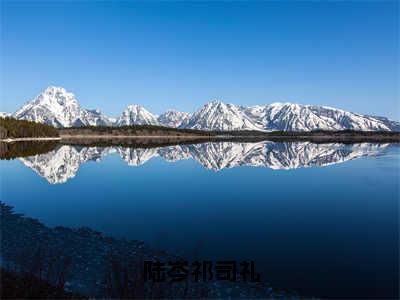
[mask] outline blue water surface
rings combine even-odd
[[[399,249],[399,147],[390,147],[384,154],[360,158],[328,166],[278,170],[262,167],[241,166],[218,171],[208,170],[192,159],[168,162],[157,156],[141,166],[129,166],[116,154],[107,155],[99,162],[89,161],[81,165],[75,177],[62,184],[51,184],[18,160],[1,161],[1,201],[14,207],[15,211],[37,219],[48,226],[89,227],[110,236],[144,241],[150,245],[193,258],[219,260],[254,260],[262,278],[273,286],[294,290],[304,296],[360,298],[367,297],[390,298],[398,295]]]

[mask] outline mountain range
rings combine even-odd
[[[158,116],[150,112],[140,105],[130,105],[116,118],[112,118],[104,114],[99,110],[93,110],[82,108],[74,95],[63,88],[51,86],[36,97],[24,105],[11,116],[17,119],[23,119],[48,124],[59,128],[77,126],[96,126],[151,125],[157,125],[180,128],[187,128],[205,130],[248,130],[271,131],[277,130],[290,131],[335,130],[343,130],[348,129],[366,131],[400,131],[400,122],[393,121],[383,117],[363,115],[325,106],[304,105],[289,103],[276,103],[247,107],[215,101],[209,102],[198,110],[192,113],[181,112],[173,110],[169,110]],[[0,113],[0,117],[7,114]]]
[[[76,175],[81,164],[90,161],[100,162],[106,156],[114,153],[119,155],[129,166],[139,166],[156,157],[160,157],[169,162],[174,162],[187,159],[192,159],[200,163],[204,168],[214,171],[219,171],[224,169],[242,166],[264,167],[276,170],[285,169],[285,170],[316,166],[320,167],[338,163],[366,156],[377,156],[389,148],[389,144],[373,144],[367,143],[346,145],[338,143],[320,144],[305,142],[298,142],[284,143],[267,141],[255,143],[243,143],[223,142],[186,145],[181,145],[153,148],[100,147],[87,147],[63,145],[47,153],[18,159],[25,165],[52,184],[65,183]]]

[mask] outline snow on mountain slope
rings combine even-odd
[[[333,130],[343,130],[348,129],[370,131],[400,131],[400,123],[381,117],[366,116],[324,106],[319,106],[303,105],[287,103],[275,103],[263,106],[244,107],[231,104],[225,104],[221,102],[214,101],[207,104],[193,114],[189,120],[183,127],[188,128],[208,130],[249,130],[272,131],[277,130],[292,131]]]
[[[66,127],[88,125],[111,125],[111,121],[98,110],[88,110],[81,108],[73,93],[67,92],[64,88],[58,87],[48,87],[45,91],[40,94],[34,99],[26,104],[12,115],[16,118],[33,121],[50,125],[57,127]]]
[[[116,126],[133,125],[135,124],[140,125],[157,125],[159,124],[156,116],[151,113],[144,108],[144,107],[137,105],[129,105],[122,113],[120,117],[118,118],[116,122]]]
[[[319,106],[303,105],[288,103],[273,103],[273,104],[262,106],[256,106],[244,108],[239,106],[235,107],[253,124],[245,129],[251,130],[254,126],[260,130],[273,131],[275,130],[292,131],[332,130],[343,130],[348,129],[370,131],[400,131],[400,123],[381,117],[366,116],[324,106]]]
[[[103,114],[100,110],[96,109],[91,109],[93,110],[87,109],[82,109],[80,118],[82,121],[82,125],[103,126],[111,126],[115,123],[115,119],[107,116]],[[80,126],[77,122],[74,126]]]
[[[171,127],[188,128],[206,130],[248,130],[271,131],[277,130],[292,131],[335,130],[342,130],[349,129],[367,131],[400,131],[400,123],[381,117],[362,115],[342,110],[324,106],[303,105],[288,103],[273,103],[269,105],[262,105],[246,107],[215,101],[208,103],[192,114],[169,110],[158,117],[139,105],[129,105],[117,119],[109,118],[97,110],[89,110],[81,108],[78,102],[73,94],[60,87],[49,87],[34,99],[26,104],[12,115],[18,119],[24,119],[44,123],[58,127],[64,127],[94,125],[120,126],[137,124],[142,125],[161,125]]]
[[[169,127],[173,127],[177,128],[187,123],[190,117],[190,114],[185,112],[181,112],[174,110],[170,109],[165,112],[158,117],[158,121],[161,125]]]
[[[222,102],[218,101],[213,101],[203,106],[199,111],[197,111],[192,115],[187,123],[184,127],[187,128],[197,129],[214,130],[263,130],[263,127],[259,126],[252,120],[246,116],[243,112],[243,108],[236,106],[232,104],[226,104]]]
[[[286,103],[274,103],[265,107],[263,116],[264,128],[268,130],[301,131],[308,131],[320,129],[323,130],[342,130],[346,129],[361,130],[376,131],[381,130],[386,131],[391,130],[384,121],[367,116],[356,114],[338,109],[321,106],[315,106]]]

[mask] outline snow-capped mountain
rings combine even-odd
[[[333,130],[341,130],[348,129],[370,131],[400,131],[400,122],[392,121],[383,117],[362,115],[342,110],[324,106],[303,105],[288,103],[277,103],[247,107],[224,103],[220,101],[211,101],[192,114],[169,110],[159,116],[154,115],[143,107],[138,105],[129,105],[116,120],[103,114],[98,110],[90,110],[81,108],[78,102],[73,94],[60,87],[49,87],[34,99],[26,104],[12,115],[18,119],[24,119],[44,123],[58,127],[64,127],[94,125],[120,126],[127,125],[161,125],[171,127],[188,128],[206,130],[248,130],[271,131],[277,130],[294,131]]]
[[[111,125],[111,121],[98,110],[88,110],[81,108],[73,93],[67,92],[64,88],[58,87],[48,87],[45,91],[40,94],[34,99],[26,104],[20,109],[13,114],[13,118],[28,120],[51,125],[58,128],[65,127],[91,125]]]
[[[400,131],[400,123],[381,117],[376,117],[361,115],[337,109],[324,106],[319,106],[303,105],[287,103],[275,103],[263,106],[244,107],[231,104],[225,104],[218,101],[214,101],[205,105],[199,110],[192,115],[185,127],[189,128],[207,130],[249,130],[272,131],[276,130],[293,131],[332,130],[342,130],[347,129],[371,131]]]
[[[393,130],[393,128],[399,128],[399,123],[392,122],[385,118],[378,119],[373,117],[360,115],[342,110],[323,106],[319,106],[303,105],[287,103],[275,103],[262,107],[258,106],[245,109],[244,113],[260,125],[265,130],[303,131],[309,131],[318,129],[325,130],[341,130],[345,129],[362,130],[377,131],[381,130],[386,131]]]
[[[122,113],[120,117],[117,120],[115,125],[117,126],[132,125],[136,124],[139,125],[158,125],[157,116],[154,115],[148,111],[143,107],[139,105],[129,105]]]
[[[173,162],[188,159],[193,159],[209,170],[218,171],[228,168],[243,166],[263,167],[277,170],[282,169],[294,169],[303,167],[326,166],[362,157],[379,155],[389,148],[389,144],[375,144],[367,143],[346,145],[338,143],[320,144],[305,142],[282,143],[275,142],[242,143],[224,142],[188,145],[179,145],[156,148],[92,147],[85,147],[64,145],[50,152],[20,159],[26,166],[32,169],[51,184],[64,183],[76,175],[81,164],[90,161],[100,162],[102,158],[112,153],[117,153],[128,165],[137,167],[156,157],[161,157],[169,162]]]
[[[169,127],[175,127],[177,128],[183,126],[189,121],[190,115],[189,113],[176,111],[176,110],[169,109],[158,117],[158,121],[161,125]]]
[[[262,127],[256,125],[255,122],[242,112],[245,110],[241,107],[236,106],[232,104],[226,104],[219,101],[213,101],[203,106],[201,109],[194,113],[184,127],[187,128],[209,130],[262,130]]]

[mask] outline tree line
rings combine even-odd
[[[51,126],[44,124],[34,122],[25,120],[19,120],[9,117],[0,118],[0,139],[11,138],[37,137],[58,137],[59,135],[57,129]]]
[[[111,135],[115,136],[122,135],[158,135],[165,136],[163,135],[183,136],[187,135],[200,136],[212,136],[217,135],[218,132],[214,131],[206,131],[193,129],[179,128],[168,127],[156,125],[126,125],[124,126],[88,126],[78,127],[60,128],[59,130],[61,134],[66,135]]]

